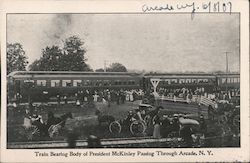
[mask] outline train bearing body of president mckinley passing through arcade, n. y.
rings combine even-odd
[[[17,71],[10,73],[7,77],[7,89],[9,102],[16,100],[21,97],[21,102],[28,102],[32,97],[32,101],[39,101],[45,96],[48,98],[56,98],[57,94],[63,95],[67,95],[67,97],[74,97],[75,94],[80,91],[92,91],[108,89],[111,90],[117,90],[124,89],[122,90],[141,89],[145,91],[155,89],[157,92],[159,88],[172,89],[180,89],[184,87],[190,89],[201,87],[209,92],[232,90],[239,90],[240,86],[240,73],[229,73],[225,74],[219,73],[218,74],[212,73],[167,73],[163,74],[159,73],[151,73],[145,74],[121,72],[77,72],[55,71]]]

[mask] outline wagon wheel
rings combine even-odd
[[[109,128],[110,133],[112,133],[116,134],[121,132],[121,126],[119,122],[118,121],[114,121],[110,123]]]
[[[223,115],[219,116],[218,120],[218,124],[226,124],[228,120],[228,119],[226,115]]]
[[[235,133],[238,134],[240,131],[240,115],[236,115],[235,117],[234,115],[233,122],[233,128]]]
[[[34,137],[39,136],[40,132],[38,128],[39,127],[33,126],[32,126],[26,129],[26,136],[28,140],[33,140]]]
[[[136,120],[137,121],[132,122],[130,126],[130,132],[134,135],[136,135],[144,133],[146,129],[145,122],[144,121],[140,121]]]
[[[59,135],[59,130],[57,125],[51,125],[48,130],[49,136],[51,138],[55,137],[55,136]]]
[[[235,115],[237,116],[234,116],[233,120],[233,124],[235,127],[239,127],[240,125],[240,115]]]

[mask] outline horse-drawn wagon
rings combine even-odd
[[[31,116],[25,117],[24,120],[23,128],[24,130],[24,136],[29,140],[34,140],[35,138],[39,138],[42,136],[48,136],[51,138],[56,137],[54,136],[59,135],[59,133],[61,130],[65,125],[65,123],[68,118],[72,118],[72,114],[73,113],[69,112],[65,114],[64,114],[59,117],[53,117],[55,116],[51,113],[48,114],[48,119],[47,123],[45,123],[42,121],[42,117],[40,115],[36,115],[35,118]]]

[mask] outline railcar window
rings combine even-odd
[[[62,80],[62,87],[67,87],[71,86],[71,80]]]
[[[171,83],[174,83],[172,84],[177,83],[177,79],[171,79]]]
[[[233,78],[233,83],[237,83],[237,78]]]
[[[230,78],[230,83],[233,83],[233,78]]]
[[[234,83],[237,83],[237,78],[233,78]]]
[[[74,87],[78,87],[82,85],[82,81],[80,80],[73,80],[73,85]]]
[[[165,80],[164,84],[167,85],[171,83],[170,80],[171,79],[165,79]]]
[[[179,83],[181,84],[185,83],[185,79],[179,79]]]
[[[191,83],[191,79],[186,79],[186,83]]]
[[[226,78],[222,78],[222,80],[221,78],[222,84],[226,83]]]
[[[103,84],[104,86],[108,86],[110,82],[108,81],[110,80],[103,80]]]
[[[90,84],[90,80],[83,80],[83,84],[84,86],[88,86]]]
[[[95,85],[98,86],[102,86],[102,80],[96,80],[96,81]]]
[[[34,83],[34,80],[24,80],[24,83]]]
[[[203,79],[204,84],[205,83],[208,83],[208,79]]]
[[[198,83],[202,83],[203,81],[203,79],[198,79]]]
[[[121,85],[123,83],[119,80],[115,80],[114,85]]]
[[[59,87],[60,83],[60,80],[51,80],[51,87]]]
[[[135,81],[133,80],[129,80],[128,83],[128,85],[134,85],[135,83]]]
[[[192,83],[196,83],[198,81],[195,79],[191,79]]]
[[[37,86],[46,86],[46,80],[37,80]]]

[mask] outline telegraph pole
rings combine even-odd
[[[107,60],[104,60],[104,72],[106,72],[106,64]]]
[[[231,52],[226,52],[228,51],[224,52],[226,55],[226,93],[228,91],[228,87],[227,85],[228,81],[227,83],[228,79],[228,53],[229,53]]]

